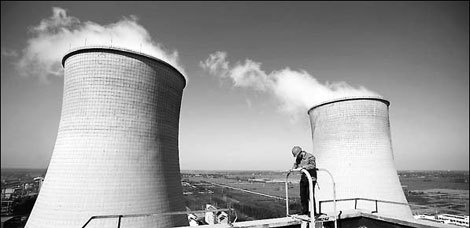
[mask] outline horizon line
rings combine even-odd
[[[181,173],[183,171],[266,171],[281,172],[285,172],[288,170],[274,169],[261,169],[257,170],[251,169],[205,169],[180,169]],[[402,169],[398,170],[397,168],[397,171],[465,171],[469,172],[470,170],[470,169]],[[0,168],[1,170],[10,169],[26,169],[43,170],[47,170],[47,168],[34,168],[14,167],[2,167]]]

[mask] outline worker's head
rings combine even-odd
[[[300,153],[302,150],[302,148],[298,146],[294,146],[292,149],[292,151],[293,157],[297,157]]]

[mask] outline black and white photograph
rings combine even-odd
[[[1,1],[1,228],[135,228],[200,227],[399,228],[448,228],[469,227],[469,7],[468,1],[39,1]]]

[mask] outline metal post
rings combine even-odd
[[[285,186],[286,194],[286,217],[290,216],[289,215],[289,203],[288,188],[288,178],[290,174],[293,171],[289,170],[286,176]]]
[[[314,227],[315,223],[315,220],[313,208],[314,201],[313,200],[313,186],[312,179],[309,173],[306,169],[301,169],[301,173],[302,171],[307,177],[309,184],[309,203],[310,217],[311,227]]]
[[[120,228],[121,223],[121,219],[123,216],[124,215],[119,215],[118,220],[118,228]]]
[[[357,198],[354,199],[355,203],[354,209],[357,209]]]
[[[378,211],[378,202],[379,201],[375,200],[375,206],[376,210],[375,208],[375,213],[379,212]]]
[[[323,202],[319,201],[319,214],[323,213],[322,212],[321,207],[322,203]]]

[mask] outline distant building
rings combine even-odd
[[[266,183],[266,179],[252,178],[253,179],[248,179],[249,182]]]
[[[7,215],[11,214],[12,210],[13,201],[9,200],[1,200],[1,214],[3,215]]]
[[[14,194],[15,190],[15,188],[3,188],[2,191],[2,199],[11,199],[13,194]]]
[[[42,186],[44,179],[43,177],[37,177],[33,179],[35,180],[34,181],[38,182],[38,192],[39,192]]]
[[[465,216],[446,214],[440,214],[436,216],[436,217],[438,221],[442,221],[445,224],[457,225],[460,226],[469,227],[469,216]]]

